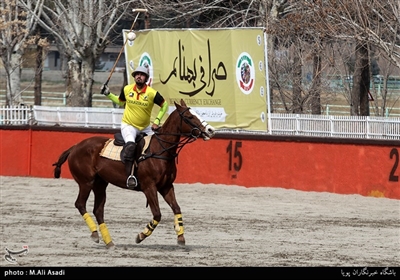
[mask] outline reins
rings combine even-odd
[[[189,133],[181,133],[183,132],[176,133],[155,131],[153,136],[158,142],[162,148],[161,150],[155,153],[147,153],[143,155],[138,159],[138,163],[148,158],[156,158],[166,160],[171,160],[178,157],[179,153],[186,144],[191,143],[197,140],[198,136],[201,136],[201,130],[182,114],[191,108],[186,108],[185,111],[179,112],[180,120],[181,118],[180,125],[180,131],[182,126],[182,121],[188,124],[192,127],[192,131]],[[163,139],[162,135],[163,136],[179,136],[179,142],[173,142]],[[167,152],[170,156],[162,156],[163,152]],[[200,131],[198,135],[194,133]],[[169,146],[164,145],[169,143]],[[176,149],[175,153],[172,151]]]

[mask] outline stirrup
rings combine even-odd
[[[128,189],[134,189],[136,188],[138,184],[137,185],[137,180],[135,176],[131,175],[127,178],[126,184]]]

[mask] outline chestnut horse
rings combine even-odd
[[[157,192],[161,194],[174,213],[174,228],[177,235],[178,245],[185,245],[183,222],[181,210],[176,200],[173,183],[176,177],[177,169],[175,160],[183,146],[198,139],[209,140],[215,135],[215,129],[201,118],[195,111],[186,106],[185,102],[181,99],[181,104],[174,103],[176,108],[168,117],[165,122],[152,136],[148,148],[144,154],[138,152],[137,163],[135,169],[135,174],[140,186],[139,191],[143,192],[150,207],[153,217],[152,221],[147,224],[143,231],[136,236],[136,243],[140,243],[146,238],[150,236],[161,220],[161,215]],[[107,137],[95,136],[86,139],[64,151],[60,156],[57,162],[53,164],[55,178],[60,178],[62,165],[68,160],[69,169],[74,179],[79,186],[79,193],[75,203],[76,207],[90,229],[92,240],[98,243],[99,239],[98,229],[107,248],[114,248],[114,244],[104,221],[104,208],[106,200],[106,189],[109,183],[126,189],[126,175],[124,165],[120,160],[115,160],[99,156],[106,143],[111,140]],[[92,190],[94,194],[94,202],[93,213],[97,222],[97,226],[86,209],[86,204]],[[139,151],[144,145],[143,137],[137,144]]]

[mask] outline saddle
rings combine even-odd
[[[100,153],[100,156],[114,160],[122,161],[121,155],[123,154],[123,150],[125,143],[123,138],[120,132],[114,134],[114,138],[110,138],[105,144],[103,148]],[[144,133],[140,133],[136,138],[135,141],[137,144],[136,150],[141,152],[137,152],[137,159],[143,155],[145,155],[149,145],[152,135],[148,135]]]

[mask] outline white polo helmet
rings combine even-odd
[[[148,80],[150,74],[149,73],[149,68],[144,66],[139,66],[133,71],[132,76],[133,78],[136,74],[137,73],[142,73],[146,75]]]

